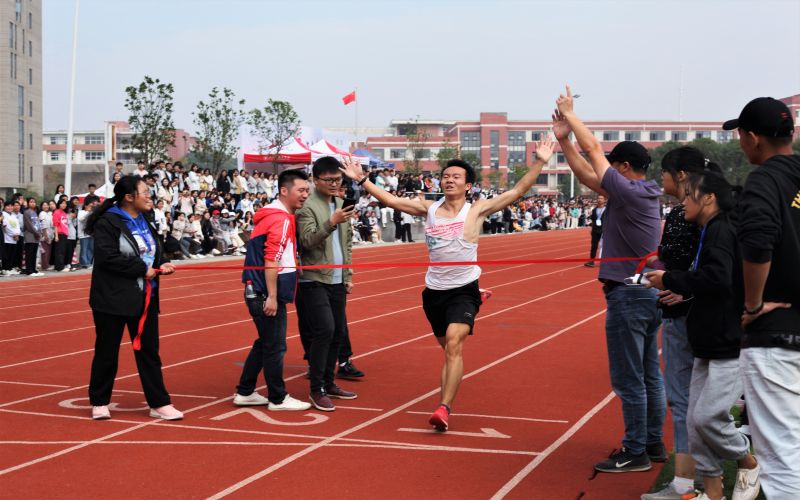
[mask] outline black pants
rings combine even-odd
[[[353,353],[349,335],[349,328],[345,321],[345,332],[339,349],[338,360],[339,364],[345,363],[352,357]]]
[[[591,240],[590,259],[594,259],[596,257],[598,248],[599,242],[601,238],[602,234],[601,232],[595,232],[594,229],[591,233]]]
[[[346,331],[346,293],[344,284],[329,285],[317,282],[300,282],[296,300],[300,336],[307,353],[310,370],[310,392],[317,392],[332,384],[339,354],[341,343]]]
[[[59,271],[63,270],[65,266],[65,262],[67,246],[68,241],[66,235],[59,235],[59,239],[53,241],[53,250],[55,271]]]
[[[25,243],[25,259],[26,265],[25,274],[32,274],[36,272],[36,263],[37,253],[39,246],[39,242],[35,243]]]
[[[16,242],[12,243],[3,243],[2,262],[2,266],[3,270],[7,271],[12,270],[14,266],[15,256],[16,251],[17,247]]]
[[[22,269],[22,260],[24,252],[24,236],[21,234],[17,243],[17,247],[15,252],[15,256],[14,267],[17,268]]]
[[[90,401],[93,406],[103,406],[109,404],[118,367],[120,345],[126,325],[131,339],[135,338],[139,320],[139,316],[122,316],[93,311],[96,333],[94,357],[92,361],[89,394]],[[134,351],[134,355],[147,404],[153,409],[171,404],[170,397],[164,384],[161,369],[162,365],[159,353],[158,313],[157,300],[153,300],[149,306],[141,338],[141,351]]]
[[[395,228],[395,240],[400,240],[403,231],[402,224],[401,222],[394,222]]]
[[[402,224],[401,238],[403,242],[413,242],[413,240],[411,234],[411,224],[409,223]]]
[[[245,362],[239,383],[236,389],[237,393],[244,396],[252,394],[256,388],[258,376],[263,372],[267,386],[269,402],[276,404],[282,403],[287,394],[283,377],[283,368],[286,349],[286,333],[287,319],[286,304],[279,301],[276,316],[267,316],[263,313],[264,297],[252,300],[245,300],[257,329],[258,337],[254,342]]]
[[[67,239],[67,244],[65,254],[65,262],[64,260],[65,267],[71,267],[75,250],[77,245],[77,240]]]

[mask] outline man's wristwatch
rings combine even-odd
[[[764,304],[762,301],[757,307],[751,310],[750,310],[745,307],[744,310],[744,314],[747,315],[756,315],[760,313],[763,309],[764,308]]]
[[[358,186],[362,186],[369,178],[369,176],[364,176],[357,184]]]

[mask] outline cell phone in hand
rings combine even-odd
[[[352,198],[345,198],[343,202],[342,209],[345,210],[349,209],[350,207],[354,207],[356,203],[356,200]]]

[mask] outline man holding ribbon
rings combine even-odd
[[[125,176],[114,185],[114,195],[93,211],[86,223],[86,233],[93,235],[95,243],[95,264],[93,268],[89,300],[96,328],[95,352],[92,363],[89,393],[93,420],[111,419],[109,406],[118,366],[120,344],[126,325],[131,337],[137,366],[151,417],[167,420],[180,420],[184,415],[173,407],[163,381],[158,339],[159,287],[158,274],[172,274],[175,270],[164,257],[156,229],[144,216],[154,208],[149,189],[142,178],[135,176]]]
[[[475,319],[483,300],[487,298],[477,285],[481,270],[477,265],[449,266],[437,266],[435,262],[477,262],[478,240],[484,220],[490,214],[502,210],[524,196],[531,188],[543,167],[552,156],[553,144],[551,140],[537,142],[537,159],[527,174],[511,189],[496,197],[468,203],[466,198],[475,183],[475,173],[471,165],[460,159],[450,160],[442,171],[441,181],[444,197],[436,201],[420,198],[402,198],[395,196],[372,183],[359,164],[350,157],[344,159],[343,173],[354,180],[383,205],[413,216],[426,217],[426,242],[431,262],[426,275],[426,287],[422,295],[424,311],[439,345],[444,349],[445,361],[441,375],[440,404],[428,421],[439,431],[447,431],[452,404],[460,385],[464,371],[462,353],[464,341],[472,332]]]

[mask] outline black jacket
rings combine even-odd
[[[605,214],[605,209],[602,215],[598,215],[598,207],[594,207],[590,214],[590,224],[592,233],[602,234],[602,219]],[[601,223],[598,225],[598,219]]]
[[[707,225],[701,244],[698,263],[696,271],[668,271],[664,274],[663,281],[666,288],[687,297],[692,296],[687,319],[687,330],[689,342],[695,357],[706,359],[738,358],[742,334],[741,325],[741,318],[743,310],[743,285],[741,257],[737,242],[735,228],[725,215],[713,218]]]
[[[786,339],[793,335],[800,339],[800,252],[800,155],[779,155],[771,158],[748,175],[738,206],[739,239],[743,257],[747,262],[759,263],[772,262],[763,294],[764,302],[784,302],[793,304],[790,309],[778,309],[761,317],[747,327],[744,346],[775,346],[792,348],[800,350],[800,345],[796,343],[784,343],[782,339]]]
[[[139,257],[138,246],[126,224],[117,214],[106,212],[96,222],[93,229],[94,247],[94,265],[92,274],[89,303],[93,310],[103,313],[124,316],[140,316],[144,306],[144,279],[147,269],[143,260]],[[154,264],[157,268],[166,261],[156,229],[152,223],[147,223],[157,245]],[[151,299],[158,307],[158,294],[155,289]]]
[[[691,222],[687,222],[684,217],[684,210],[683,205],[676,205],[666,217],[662,238],[658,250],[659,260],[663,261],[666,271],[684,271],[689,269],[696,255],[699,241],[700,232],[698,226]],[[688,315],[690,302],[684,302],[671,306],[659,304],[662,310],[662,318],[678,318]]]

